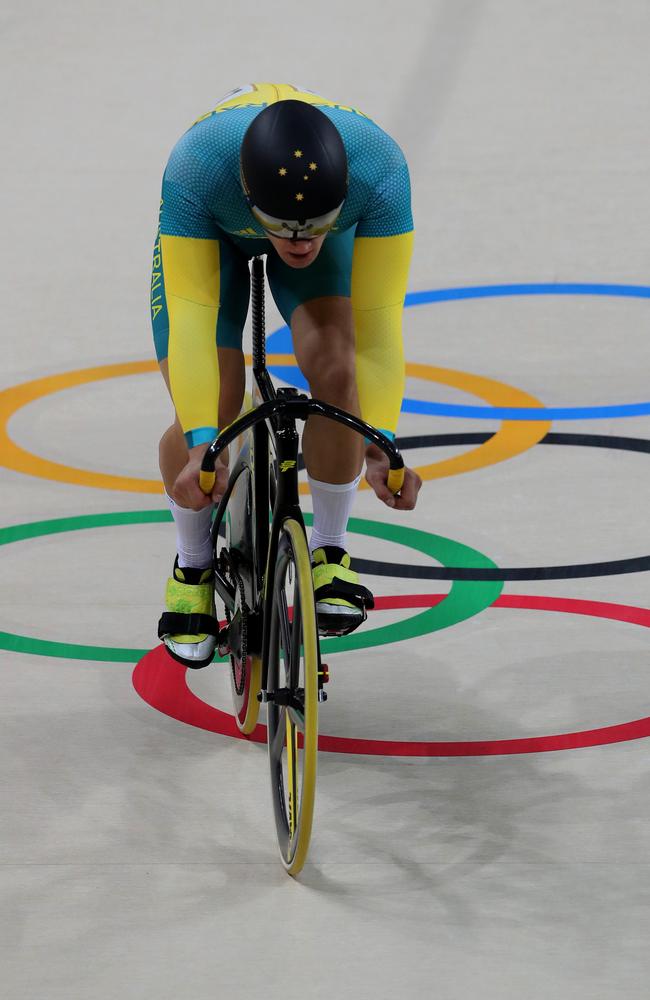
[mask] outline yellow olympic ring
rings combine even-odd
[[[158,494],[163,492],[161,481],[107,474],[81,469],[50,461],[28,451],[13,442],[7,431],[9,420],[23,406],[61,390],[106,379],[156,371],[157,363],[153,360],[92,367],[41,378],[0,391],[0,465],[11,470],[47,480],[105,489]],[[418,468],[417,472],[424,481],[460,474],[498,463],[530,449],[544,437],[551,424],[547,421],[504,420],[495,434],[485,443],[463,454]],[[471,393],[494,407],[538,407],[542,405],[537,399],[521,390],[484,377],[422,364],[406,363],[406,375],[450,386]],[[268,364],[296,364],[293,355],[268,355]],[[301,484],[300,493],[308,493],[308,484]]]

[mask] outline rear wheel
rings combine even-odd
[[[257,697],[261,682],[261,657],[248,654],[245,660],[231,653],[230,657],[231,669],[231,690],[236,723],[240,731],[247,735],[253,732],[257,724],[259,713],[259,704]]]
[[[223,573],[235,590],[235,604],[231,613],[227,611],[230,645],[230,679],[235,721],[240,731],[245,734],[252,733],[258,721],[259,705],[257,697],[261,684],[261,657],[250,652],[250,620],[251,610],[248,606],[244,577],[250,580],[253,571],[242,553],[252,553],[252,545],[248,539],[244,541],[242,535],[250,509],[250,471],[246,468],[238,478],[225,516],[225,541],[223,565]],[[233,531],[233,516],[237,524],[237,529]]]
[[[303,527],[296,521],[288,518],[281,528],[274,577],[267,687],[268,697],[268,743],[272,793],[278,840],[282,860],[289,874],[297,875],[304,865],[310,842],[315,797],[318,733],[318,642],[310,556]]]

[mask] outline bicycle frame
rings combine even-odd
[[[249,650],[262,655],[262,700],[267,686],[273,582],[271,578],[276,561],[280,528],[287,517],[293,518],[304,527],[298,492],[298,461],[299,435],[296,428],[296,420],[306,421],[310,415],[327,417],[359,433],[384,451],[390,462],[389,485],[396,493],[403,482],[404,464],[400,453],[389,439],[363,420],[321,401],[310,398],[294,389],[275,389],[266,366],[264,290],[264,263],[260,256],[252,260],[251,290],[253,337],[253,408],[224,429],[207,450],[202,463],[201,488],[209,493],[215,481],[214,468],[218,455],[241,434],[252,431],[239,453],[231,473],[226,491],[218,506],[212,530],[215,549],[219,530],[233,493],[240,482],[246,489],[246,496],[237,497],[230,513],[232,536],[236,541],[250,615]],[[216,565],[215,570],[215,587],[228,609],[232,611],[236,600],[235,589]],[[269,444],[273,447],[277,472],[275,496],[271,498]],[[268,513],[272,498],[273,508],[270,529]]]

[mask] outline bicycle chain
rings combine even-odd
[[[237,658],[231,651],[230,656],[231,670],[234,689],[239,698],[244,694],[246,679],[248,648],[248,610],[246,606],[244,584],[240,577],[229,564],[229,572],[239,596],[240,626],[240,648],[241,654],[239,675],[240,679],[238,684],[236,666]],[[229,628],[232,620],[229,610],[225,609],[226,620]]]

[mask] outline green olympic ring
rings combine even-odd
[[[417,637],[452,626],[481,612],[496,600],[503,587],[502,581],[468,581],[454,580],[449,593],[439,604],[402,621],[338,639],[330,639],[322,643],[323,652],[335,653],[366,648]],[[421,530],[381,522],[352,518],[348,529],[354,533],[377,537],[409,547],[430,556],[443,565],[461,565],[471,568],[496,568],[495,564],[484,555],[460,543]],[[112,526],[167,522],[173,520],[167,510],[150,510],[86,515],[33,522],[0,529],[0,545],[53,534]],[[15,652],[73,659],[115,662],[137,662],[150,650],[119,647],[108,647],[55,642],[0,631],[0,648]],[[313,517],[306,513],[305,522],[310,525]]]

